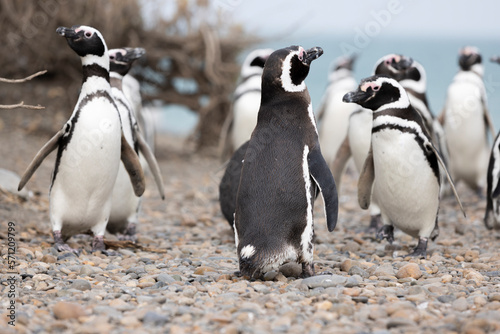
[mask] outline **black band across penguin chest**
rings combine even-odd
[[[395,130],[401,133],[405,133],[412,134],[416,142],[422,151],[428,163],[437,179],[439,180],[440,176],[438,161],[436,155],[425,146],[432,144],[429,136],[425,129],[421,116],[416,111],[408,109],[390,109],[374,113],[373,116],[374,125],[372,129],[372,134],[375,134],[384,130]],[[383,118],[384,122],[376,122],[377,117],[379,120],[384,116],[388,116]]]

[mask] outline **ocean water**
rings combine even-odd
[[[436,116],[440,114],[446,99],[447,89],[458,69],[458,52],[461,47],[469,45],[478,47],[481,52],[485,69],[484,79],[488,98],[488,106],[497,132],[500,128],[500,65],[489,61],[490,57],[500,54],[500,43],[495,40],[476,38],[461,39],[457,38],[401,38],[379,37],[366,41],[362,44],[350,37],[334,37],[327,35],[318,35],[299,38],[293,38],[270,40],[255,46],[254,48],[262,48],[267,47],[276,49],[294,45],[300,45],[307,49],[316,46],[322,47],[324,51],[323,56],[313,62],[306,83],[311,96],[314,110],[317,110],[326,87],[329,68],[334,60],[348,51],[357,51],[358,57],[354,67],[354,75],[358,81],[365,77],[372,75],[375,62],[384,55],[394,53],[410,56],[424,66],[427,74],[427,97],[432,111]],[[184,135],[190,132],[196,124],[197,118],[196,114],[181,107],[175,106],[166,106],[160,120],[160,129],[180,135]],[[242,60],[250,50],[241,55]]]

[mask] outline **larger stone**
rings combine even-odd
[[[71,285],[70,284],[70,288],[82,291],[89,290],[91,289],[91,285],[90,282],[87,281],[82,279],[75,279]]]
[[[77,318],[83,316],[85,316],[85,312],[83,308],[78,304],[67,302],[61,301],[57,303],[56,303],[53,308],[53,313],[55,318],[60,320]]]
[[[304,279],[303,278],[302,284],[303,284],[312,289],[314,288],[323,287],[325,288],[330,287],[334,287],[339,285],[343,285],[346,283],[347,279],[346,277],[338,275],[316,275],[318,276],[314,276]]]
[[[410,278],[419,279],[422,275],[422,273],[419,267],[416,263],[408,263],[400,268],[396,274],[397,279],[406,278]]]

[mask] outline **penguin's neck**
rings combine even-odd
[[[123,90],[122,88],[123,76],[119,74],[116,72],[110,72],[110,83],[111,87],[113,87],[117,88],[121,91]]]

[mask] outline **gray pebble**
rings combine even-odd
[[[353,265],[350,269],[349,268],[348,274],[352,276],[354,275],[358,275],[363,278],[367,278],[370,276],[368,272],[358,266]]]
[[[94,273],[92,266],[88,265],[82,265],[79,272],[80,276],[89,276]]]
[[[156,279],[158,281],[156,282],[161,282],[169,284],[170,283],[174,283],[176,281],[173,277],[168,274],[164,273],[162,273],[158,275]]]
[[[442,303],[450,303],[456,300],[456,296],[451,294],[449,295],[443,295],[438,297],[437,299]]]
[[[347,279],[346,277],[338,275],[316,275],[318,276],[314,276],[306,278],[302,280],[302,283],[312,289],[318,287],[324,287],[324,288],[337,286],[338,285],[343,285],[346,283]]]
[[[169,317],[164,315],[159,314],[151,311],[148,311],[144,316],[142,320],[144,325],[151,326],[162,326],[169,322]]]
[[[73,289],[79,290],[82,291],[89,290],[91,289],[91,285],[89,281],[81,279],[76,279],[71,283],[70,288]]]

